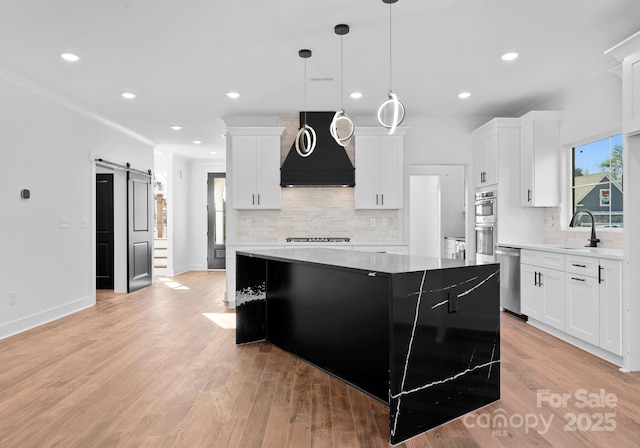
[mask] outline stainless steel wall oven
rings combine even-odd
[[[475,193],[475,228],[476,250],[476,261],[482,263],[491,263],[496,262],[496,256],[495,252],[497,240],[497,199],[495,190],[489,190]]]

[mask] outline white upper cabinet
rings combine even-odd
[[[560,161],[561,151],[559,137],[559,126],[561,113],[556,111],[535,111],[521,116],[521,185],[520,190],[522,207],[552,207],[559,205],[560,187]]]
[[[623,131],[627,134],[634,134],[640,132],[640,52],[624,59],[623,64]]]
[[[475,187],[482,187],[496,184],[498,181],[498,169],[499,165],[498,160],[499,154],[497,130],[474,139],[474,159],[475,163],[474,178],[474,183]]]
[[[517,118],[494,118],[472,132],[474,164],[473,172],[475,188],[482,188],[499,184],[502,176],[502,170],[506,169],[505,175],[510,178],[510,171],[514,170],[513,162],[518,160],[512,156],[519,158],[519,141],[512,138],[515,133],[519,137],[519,122]]]
[[[231,140],[232,162],[232,179],[233,207],[237,209],[281,209],[280,167],[281,153],[280,135],[232,135]]]
[[[371,135],[365,134],[355,136],[355,176],[354,209],[401,209],[403,205],[403,135]]]

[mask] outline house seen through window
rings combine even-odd
[[[595,215],[596,227],[607,228],[623,228],[623,146],[622,135],[620,134],[597,141],[574,147],[572,151],[572,165],[573,169],[572,184],[572,198],[573,212],[583,209],[591,211]],[[591,227],[590,216],[581,213],[577,226]]]

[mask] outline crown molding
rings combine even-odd
[[[0,65],[0,79],[6,82],[76,113],[109,128],[141,142],[142,143],[152,147],[158,146],[156,142],[130,129],[92,111],[76,103],[57,92],[41,84],[31,80],[7,68]]]

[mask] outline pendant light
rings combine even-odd
[[[341,84],[340,89],[341,106],[340,110],[336,112],[330,125],[330,134],[339,145],[344,147],[348,145],[355,130],[355,126],[352,119],[345,113],[343,106],[343,100],[344,96],[343,89],[343,36],[349,33],[349,26],[345,24],[337,24],[334,29],[335,33],[340,36],[341,48],[341,66],[340,80]],[[340,136],[340,127],[346,129],[346,135]]]
[[[393,134],[398,126],[401,124],[405,116],[405,110],[404,106],[393,92],[391,87],[392,85],[392,49],[391,14],[391,4],[395,3],[399,0],[382,0],[384,3],[389,4],[389,90],[388,99],[383,102],[380,106],[377,113],[377,118],[380,125],[385,128],[388,135]]]
[[[307,82],[306,59],[310,58],[312,54],[311,50],[305,49],[300,49],[298,55],[305,60],[304,80],[305,80],[304,84],[305,98],[304,123],[300,123],[300,128],[296,136],[295,143],[295,147],[298,154],[302,157],[308,157],[314,151],[316,144],[316,134],[314,129],[307,124]]]

